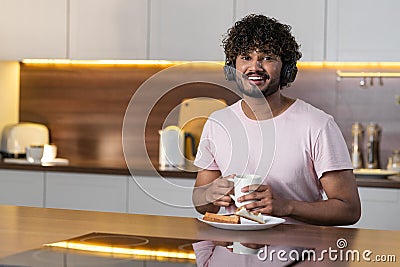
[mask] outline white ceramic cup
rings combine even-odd
[[[26,157],[29,163],[40,163],[43,155],[44,149],[44,145],[31,145],[27,147],[26,148]]]
[[[258,254],[258,253],[260,249],[252,248],[248,247],[244,245],[239,242],[233,242],[233,244],[227,248],[232,248],[233,252],[234,253],[238,254],[242,254],[253,255]]]
[[[43,155],[41,161],[44,162],[50,162],[54,160],[56,158],[57,154],[57,146],[55,145],[49,144],[45,144],[47,145],[44,145]]]
[[[227,179],[234,182],[234,195],[230,195],[230,196],[235,202],[235,206],[240,207],[246,205],[255,201],[256,200],[250,200],[242,202],[238,202],[237,199],[244,195],[251,193],[255,191],[250,191],[245,193],[241,191],[242,188],[250,185],[261,184],[262,182],[261,176],[253,174],[246,174],[242,175],[236,175],[233,179],[231,178]]]

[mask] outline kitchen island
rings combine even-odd
[[[178,239],[189,242],[212,241],[215,245],[228,244],[234,242],[261,244],[271,246],[283,246],[307,248],[315,250],[317,254],[324,250],[336,250],[329,258],[327,253],[323,260],[330,266],[378,266],[377,261],[387,261],[382,266],[397,266],[400,259],[400,231],[390,231],[359,229],[339,227],[322,227],[318,226],[281,224],[269,229],[254,231],[237,231],[217,229],[193,218],[98,212],[26,207],[6,206],[2,205],[0,209],[0,263],[7,257],[32,249],[40,249],[42,245],[73,238],[95,232],[133,236],[161,238],[166,241]],[[334,260],[334,255],[338,256],[342,254],[360,253],[360,260],[345,257]],[[305,261],[295,266],[321,266],[321,261]],[[103,254],[104,257],[111,257],[111,254]],[[69,249],[68,253],[74,252]]]

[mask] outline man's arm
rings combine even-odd
[[[222,205],[225,207],[231,205],[232,201],[228,194],[233,188],[233,183],[229,181],[225,178],[221,178],[221,172],[217,170],[203,170],[198,172],[192,196],[192,200],[194,204],[197,211],[203,214],[207,212],[217,213]]]
[[[299,202],[293,202],[291,215],[295,218],[309,223],[323,225],[345,225],[357,223],[361,215],[361,206],[355,178],[351,169],[344,171],[333,171],[323,174],[320,180],[328,199],[323,201],[313,203]]]
[[[255,192],[244,197],[242,200],[253,199],[251,198],[259,199],[259,201],[245,205],[249,209],[255,209],[260,212],[278,216],[287,216],[307,223],[319,225],[347,225],[356,223],[359,219],[361,214],[361,207],[356,182],[352,170],[342,170],[338,171],[332,171],[324,173],[320,180],[328,199],[316,202],[307,202],[284,199],[274,193],[272,189],[266,185],[260,186]]]

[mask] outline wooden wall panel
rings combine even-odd
[[[122,128],[124,116],[130,100],[138,88],[148,79],[166,67],[164,66],[117,66],[41,65],[21,65],[20,121],[26,121],[42,123],[49,127],[52,142],[59,147],[59,157],[69,158],[73,162],[85,161],[106,164],[110,166],[121,166],[125,164],[122,148]],[[158,131],[161,127],[168,113],[181,103],[182,99],[203,96],[226,99],[228,103],[232,103],[238,99],[236,95],[219,86],[200,82],[178,86],[166,94],[158,101],[149,115],[145,131],[146,144],[149,156],[154,163],[158,163]],[[153,89],[148,98],[143,99],[139,104],[143,110],[153,103],[157,95],[157,90]],[[135,142],[142,142],[143,136],[137,136]],[[163,86],[162,80],[159,86]]]

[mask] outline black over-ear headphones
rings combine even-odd
[[[291,83],[295,80],[298,70],[296,64],[296,62],[290,62],[282,65],[281,74],[280,80],[281,84],[285,85],[289,83]],[[235,81],[236,77],[236,71],[235,67],[233,63],[229,61],[225,62],[224,70],[225,76],[227,81]]]
[[[281,71],[280,80],[281,85],[285,85],[289,83],[291,83],[295,80],[298,70],[296,64],[296,62],[291,62],[283,64]]]

